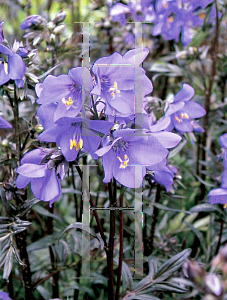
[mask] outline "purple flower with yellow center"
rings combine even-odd
[[[170,131],[174,128],[180,132],[192,132],[194,128],[194,130],[201,132],[201,126],[195,126],[191,119],[195,119],[203,117],[206,113],[205,109],[201,105],[194,101],[190,101],[193,97],[195,92],[193,87],[188,84],[184,83],[181,90],[176,94],[174,98],[173,103],[169,104],[169,106],[165,114],[165,117],[171,117],[171,122],[167,130]]]
[[[157,19],[156,17],[155,23],[156,23],[152,30],[152,35],[156,36],[157,35],[161,34],[166,40],[170,40],[174,39],[177,43],[179,39],[179,35],[181,31],[181,27],[185,25],[186,18],[186,14],[183,8],[178,6],[176,3],[172,2],[164,1],[164,3],[162,3],[163,7],[163,11],[161,14],[157,14]]]
[[[22,87],[24,83],[22,79],[24,76],[26,69],[26,67],[20,55],[14,52],[10,49],[2,44],[0,44],[0,86],[9,81],[10,79],[15,80],[15,82],[18,88]]]
[[[51,149],[39,148],[29,152],[25,154],[21,161],[21,166],[18,167],[16,171],[19,174],[16,180],[16,186],[20,189],[25,188],[31,181],[31,189],[35,197],[45,202],[50,201],[50,207],[61,195],[61,187],[60,182],[58,176],[63,180],[67,172],[68,168],[68,164],[60,151]]]
[[[121,184],[130,188],[138,188],[142,183],[143,178],[146,173],[146,166],[158,163],[168,156],[168,151],[158,140],[158,139],[151,134],[146,134],[146,130],[122,129],[118,129],[103,140],[103,147],[96,151],[96,154],[103,157],[103,165],[105,173],[104,183],[110,182],[113,177]],[[138,171],[137,166],[141,166],[141,173]]]
[[[149,94],[153,89],[152,83],[145,74],[145,70],[139,67],[139,64],[141,64],[149,53],[149,49],[145,48],[138,48],[129,51],[122,56],[116,52],[109,56],[98,59],[93,65],[92,70],[96,77],[97,83],[92,91],[93,94],[100,96],[103,101],[105,101],[106,107],[106,114],[109,115],[113,113],[113,111],[122,115],[130,115],[134,114],[135,88],[135,68],[142,74],[141,83],[143,91],[143,95]]]
[[[71,117],[78,115],[82,107],[83,101],[83,92],[86,96],[92,88],[92,79],[90,74],[88,70],[84,67],[77,67],[69,70],[68,75],[64,74],[56,77],[51,75],[48,75],[39,88],[39,93],[37,101],[38,104],[46,105],[43,107],[44,111],[46,106],[52,103],[58,103],[54,113],[54,121],[64,116]]]
[[[12,128],[12,125],[5,120],[5,119],[0,116],[0,128],[6,128],[4,129],[11,128]]]
[[[55,142],[60,148],[67,161],[73,161],[76,159],[79,152],[82,148],[89,152],[94,160],[99,157],[94,153],[97,150],[101,141],[101,137],[97,133],[106,134],[112,126],[113,124],[105,121],[84,119],[80,117],[71,118],[67,117],[64,117],[57,120],[54,126],[49,128],[40,134],[38,138],[42,141],[51,142]]]

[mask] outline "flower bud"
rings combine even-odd
[[[53,21],[57,26],[60,22],[64,21],[64,20],[66,16],[66,12],[64,11],[59,11]]]
[[[189,279],[190,279],[195,283],[199,285],[200,285],[204,282],[204,278],[206,274],[205,272],[198,263],[194,261],[188,260],[186,263],[185,267],[187,270],[188,275]]]
[[[58,26],[52,31],[56,34],[61,34],[65,29],[65,25],[63,24]]]
[[[20,26],[20,30],[30,29],[32,28],[39,29],[43,27],[44,20],[41,16],[37,15],[30,15],[32,16],[28,16],[25,20],[25,21],[22,22]]]
[[[41,133],[43,130],[44,129],[42,125],[41,124],[37,124],[39,125],[36,125],[35,130],[37,133]]]
[[[223,290],[223,288],[222,283],[220,279],[217,275],[213,274],[207,274],[204,280],[204,287],[206,292],[210,294],[212,294],[216,296],[220,296],[222,294]]]
[[[53,44],[55,44],[56,39],[55,34],[52,33],[50,36],[50,42]]]
[[[2,148],[3,147],[7,147],[9,143],[7,139],[3,139],[1,143]]]

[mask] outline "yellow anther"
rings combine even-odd
[[[2,64],[2,61],[0,59],[0,64]]]
[[[6,75],[8,75],[8,63],[4,62],[4,70]]]
[[[181,117],[180,115],[181,119],[184,118],[189,119],[189,117],[187,113],[181,113]]]
[[[182,121],[176,116],[175,115],[175,120],[179,123]]]
[[[166,3],[163,5],[165,9],[166,7],[167,9],[168,4]]]
[[[62,98],[62,102],[67,106],[71,106],[73,103],[72,99],[70,96],[68,101],[65,100],[65,98]]]
[[[75,146],[77,152],[79,148],[82,149],[83,145],[83,140],[80,138],[79,142],[77,144],[76,140],[74,140],[70,139],[70,150],[72,150]]]
[[[77,146],[76,140],[71,140],[70,138],[70,150],[74,149],[72,148],[75,147]]]
[[[225,210],[227,206],[227,202],[224,206],[224,208]]]
[[[200,13],[199,16],[200,19],[204,19],[205,17],[205,13]]]
[[[127,167],[129,160],[127,156],[128,155],[124,155],[124,157],[125,161],[121,161],[123,160],[119,157],[116,158],[119,159],[120,163],[121,163],[119,168],[121,168],[125,169]]]
[[[117,82],[114,82],[114,87],[112,87],[108,90],[111,92],[111,96],[114,100],[115,96],[115,93],[119,93],[118,94],[120,93],[120,89],[119,91],[117,87]]]
[[[174,20],[173,16],[169,16],[171,17],[168,17],[168,20],[171,24]]]
[[[77,144],[76,149],[77,152],[79,148],[82,149],[83,145],[83,141],[81,138]]]

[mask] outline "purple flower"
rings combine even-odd
[[[95,133],[98,132],[106,134],[112,126],[112,123],[104,121],[83,119],[80,117],[71,118],[67,117],[59,118],[55,123],[56,123],[53,127],[49,128],[42,133],[38,137],[41,141],[52,142],[56,142],[58,146],[60,146],[61,150],[67,161],[74,161],[77,157],[78,153],[82,148],[88,151],[91,155],[93,159],[97,159],[98,157],[94,152],[97,150],[101,141],[101,137]]]
[[[5,119],[0,116],[0,128],[12,128],[12,125],[5,120]]]
[[[152,172],[153,173],[148,172],[149,179],[153,180],[162,185],[166,188],[167,192],[169,191],[173,183],[174,174],[178,173],[176,168],[172,166],[169,167],[168,168],[166,159],[164,159],[164,160],[154,165],[148,167],[146,168]]]
[[[31,151],[25,154],[21,161],[21,166],[18,167],[16,171],[19,174],[16,180],[16,184],[17,188],[21,189],[28,185],[31,181],[31,189],[35,197],[45,202],[50,201],[50,207],[61,195],[61,187],[59,179],[57,175],[63,180],[67,172],[68,168],[68,164],[59,150],[39,148]]]
[[[2,44],[0,44],[0,52],[4,55],[0,60],[0,86],[9,81],[10,79],[15,80],[15,82],[18,88],[20,88],[23,86],[24,82],[21,81],[24,76],[26,69],[26,67],[20,55],[14,52],[7,47]]]
[[[163,7],[163,11],[164,10],[162,14],[158,14],[156,19],[155,22],[156,23],[152,30],[152,34],[155,36],[161,34],[167,40],[169,40],[174,39],[177,43],[179,39],[179,35],[181,31],[181,26],[184,26],[186,18],[185,12],[183,8],[177,6],[176,4],[177,3],[164,1]]]
[[[219,137],[219,140],[220,144],[224,151],[223,158],[223,164],[225,169],[227,169],[227,133]]]
[[[222,179],[222,183],[221,188],[214,189],[209,192],[208,197],[210,197],[209,200],[211,204],[215,204],[218,203],[223,204],[226,209],[227,203],[227,170],[223,172]]]
[[[83,93],[88,94],[92,86],[92,79],[90,74],[88,70],[84,67],[77,67],[69,70],[68,75],[60,75],[56,77],[49,74],[39,88],[38,96],[37,103],[44,105],[52,103],[58,103],[54,113],[54,121],[60,118],[65,116],[72,117],[76,116],[80,111],[82,107],[83,99]],[[45,110],[45,106],[43,109]]]
[[[103,147],[95,152],[97,155],[103,157],[103,163],[105,174],[104,183],[110,182],[113,177],[120,183],[125,186],[131,188],[139,188],[146,173],[146,166],[158,163],[164,159],[168,155],[168,151],[164,147],[158,140],[158,139],[151,134],[146,134],[146,130],[122,129],[116,130],[103,141]],[[136,168],[137,165],[142,166],[142,172],[140,175]]]
[[[110,15],[112,16],[112,20],[115,22],[118,22],[122,25],[120,26],[125,26],[126,24],[126,17],[125,15],[130,13],[130,10],[128,6],[121,3],[118,3],[116,4],[110,8]]]
[[[141,82],[143,90],[143,95],[149,94],[153,89],[152,83],[146,75],[144,69],[140,68],[139,64],[143,62],[150,51],[146,48],[138,48],[129,51],[122,56],[116,52],[110,56],[101,58],[97,60],[94,64],[92,68],[93,73],[96,75],[97,83],[92,92],[94,94],[100,96],[103,101],[105,101],[106,107],[106,114],[109,115],[115,112],[121,115],[125,115],[125,116],[134,114],[135,86],[135,66],[139,72],[140,70],[142,75]]]
[[[42,17],[38,15],[33,15],[29,16],[22,22],[20,26],[20,30],[30,29],[32,27],[36,27],[40,25],[44,21]]]
[[[7,293],[3,292],[0,292],[0,299],[5,300],[12,300]]]
[[[193,87],[188,84],[184,83],[181,90],[176,94],[174,98],[173,103],[169,104],[169,106],[165,114],[165,117],[171,117],[171,123],[167,130],[171,131],[174,127],[180,132],[192,132],[194,128],[194,124],[191,119],[198,118],[199,118],[205,115],[206,113],[205,109],[199,104],[193,101],[188,101],[193,98],[195,92]],[[199,129],[195,126],[196,131],[201,131],[201,127],[199,127]]]

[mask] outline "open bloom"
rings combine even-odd
[[[5,119],[0,116],[0,128],[12,128],[12,125],[5,120]]]
[[[158,140],[158,139],[151,134],[146,134],[146,130],[122,129],[115,130],[115,131],[103,141],[103,147],[95,152],[97,155],[103,157],[103,163],[105,174],[104,183],[110,182],[113,177],[120,183],[125,186],[131,188],[138,188],[142,183],[143,178],[146,173],[146,166],[158,163],[164,159],[168,155],[168,151]]]
[[[22,87],[24,83],[21,79],[22,79],[25,73],[26,69],[26,67],[20,55],[14,52],[10,49],[2,44],[0,44],[0,86],[9,81],[10,79],[15,80],[16,85],[20,88],[21,87]]]
[[[69,70],[68,75],[64,74],[56,77],[51,75],[48,75],[39,88],[37,103],[39,104],[46,105],[52,103],[58,103],[54,113],[54,121],[60,118],[65,116],[72,117],[76,116],[80,111],[82,107],[83,97],[83,93],[88,94],[92,86],[92,79],[90,74],[88,70],[84,67],[77,67]],[[45,111],[45,106],[43,108]]]
[[[180,132],[192,132],[193,130],[201,132],[202,129],[197,123],[195,127],[192,119],[203,117],[206,113],[205,109],[201,105],[194,101],[190,101],[193,97],[195,92],[193,87],[188,84],[184,83],[181,90],[176,94],[174,98],[173,103],[169,104],[169,106],[165,114],[165,117],[171,117],[171,123],[167,130],[171,131],[174,127]]]
[[[172,166],[167,166],[167,162],[165,158],[164,160],[154,165],[147,167],[148,170],[152,172],[148,172],[148,175],[150,179],[162,185],[166,188],[167,192],[169,191],[173,183],[174,174],[178,173],[176,167]]]
[[[61,150],[67,161],[72,161],[76,159],[79,152],[82,148],[88,151],[91,155],[93,159],[97,159],[98,157],[94,152],[97,150],[101,141],[101,137],[94,132],[99,132],[103,134],[107,133],[112,125],[113,124],[105,121],[84,119],[80,117],[71,118],[67,117],[63,117],[56,121],[54,126],[47,129],[37,137],[42,141],[51,142],[56,142],[60,146]]]
[[[50,201],[50,206],[55,201],[61,196],[61,187],[59,179],[57,175],[63,180],[68,169],[68,164],[59,150],[39,148],[31,151],[25,154],[21,161],[21,166],[18,167],[16,171],[19,174],[16,180],[16,184],[17,188],[21,189],[28,185],[31,181],[31,189],[35,197],[43,201]]]
[[[96,77],[97,83],[91,93],[100,96],[103,101],[105,101],[106,107],[106,114],[109,115],[115,112],[121,115],[130,115],[134,114],[135,86],[137,85],[140,90],[142,89],[143,97],[153,91],[152,83],[145,74],[145,70],[138,66],[144,61],[150,50],[146,48],[138,48],[129,51],[122,56],[116,52],[109,56],[98,59],[93,65],[92,70]]]

